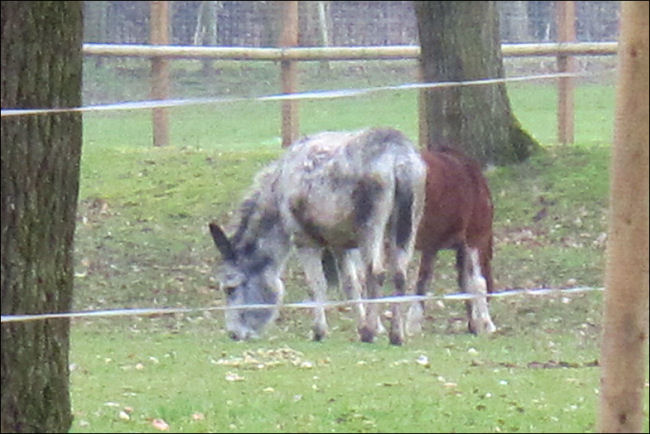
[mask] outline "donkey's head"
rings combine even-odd
[[[273,320],[277,314],[276,305],[283,292],[283,287],[282,283],[270,266],[273,259],[260,253],[253,242],[238,250],[216,223],[209,223],[211,234],[217,248],[221,253],[223,261],[217,273],[221,288],[225,291],[228,308],[242,307],[235,309],[227,309],[225,315],[227,329],[231,338],[238,340],[258,337],[263,327]],[[259,307],[259,305],[272,305],[272,308]],[[246,305],[256,305],[246,309]]]

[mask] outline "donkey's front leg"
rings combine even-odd
[[[319,341],[326,337],[328,333],[328,328],[324,306],[326,299],[327,282],[323,271],[321,259],[323,249],[319,248],[302,247],[297,249],[298,256],[303,267],[308,285],[313,299],[317,304],[313,311],[314,316],[313,333],[313,339]]]

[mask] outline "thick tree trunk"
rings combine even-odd
[[[72,254],[78,187],[82,130],[81,115],[77,113],[11,117],[3,117],[1,123],[1,235],[1,305],[2,315],[59,312],[69,311],[71,305],[73,270]],[[81,105],[82,37],[82,2],[1,2],[2,81],[1,98],[2,108],[72,107]],[[68,380],[69,320],[51,320],[1,324],[1,426],[2,432],[68,432],[71,420]]]
[[[464,151],[482,163],[504,164],[525,160],[539,145],[522,129],[512,112],[504,83],[475,86],[458,86],[427,90],[424,98],[427,144],[431,149],[439,145],[447,145]],[[427,82],[463,81],[504,77],[504,72],[500,44],[498,15],[494,1],[461,2],[423,1],[415,3],[421,49],[422,79]]]
[[[599,422],[600,432],[641,432],[643,423],[643,387],[647,366],[645,361],[648,348],[648,308],[649,286],[648,280],[649,218],[649,71],[648,2],[622,2],[621,23],[614,144],[612,155],[608,246],[604,306],[604,316],[601,361],[602,365]]]

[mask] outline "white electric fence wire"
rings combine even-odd
[[[279,308],[280,309],[295,308],[312,309],[316,307],[332,308],[361,303],[409,303],[432,300],[468,300],[486,296],[463,293],[456,293],[442,296],[428,295],[423,296],[411,295],[384,297],[373,299],[367,299],[340,301],[318,302],[284,303],[278,305],[264,304],[256,304],[233,306],[219,306],[199,308],[138,308],[92,311],[60,313],[17,315],[1,315],[1,323],[23,322],[39,320],[66,318],[87,318],[129,316],[142,316],[213,311],[240,310]],[[542,288],[538,289],[519,289],[507,290],[485,295],[489,298],[501,298],[524,294],[528,295],[541,296],[554,294],[559,295],[569,295],[577,293],[595,291],[601,291],[605,288],[597,287],[577,287],[565,289]]]
[[[0,111],[1,117],[43,114],[78,112],[86,113],[93,112],[150,109],[155,108],[189,106],[224,103],[229,103],[251,101],[270,101],[328,99],[357,96],[383,91],[394,91],[420,89],[429,89],[462,86],[472,86],[514,82],[584,76],[590,75],[585,73],[556,73],[549,74],[504,78],[427,83],[410,83],[397,85],[363,88],[328,90],[321,90],[284,94],[269,95],[256,97],[225,97],[155,100],[98,105],[73,108],[50,108],[18,109],[2,108]]]

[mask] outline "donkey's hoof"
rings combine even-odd
[[[373,330],[366,326],[362,326],[358,331],[360,336],[360,339],[362,342],[371,343],[374,341],[375,334]]]
[[[312,330],[313,336],[313,340],[317,342],[319,342],[323,340],[327,337],[327,331],[314,329]]]
[[[488,335],[493,333],[496,331],[496,327],[490,319],[479,319],[477,320],[470,320],[468,323],[468,328],[471,333],[477,335]]]
[[[391,333],[389,337],[390,342],[392,345],[401,346],[404,342],[404,338],[401,334],[395,333]]]

